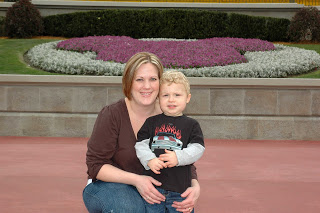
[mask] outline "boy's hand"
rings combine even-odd
[[[149,166],[152,171],[156,174],[160,174],[160,169],[166,168],[167,167],[165,163],[161,160],[159,158],[155,158],[151,160],[150,160],[147,165]]]
[[[167,163],[165,163],[167,167],[171,168],[172,167],[176,166],[178,164],[178,160],[175,152],[174,151],[170,151],[165,149],[165,154],[161,154],[159,157],[159,159]]]

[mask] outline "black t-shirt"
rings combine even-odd
[[[164,149],[171,150],[180,150],[187,147],[188,143],[198,143],[204,146],[203,134],[199,124],[196,120],[184,115],[176,117],[167,116],[163,114],[160,114],[147,119],[138,133],[138,142],[146,139],[150,139],[149,146],[151,150],[155,153],[157,157],[164,152]],[[146,170],[143,174],[151,176],[162,183],[161,188],[171,191],[182,193],[189,187],[191,186],[191,175],[190,164],[185,166],[178,166],[170,168],[165,168],[160,170],[161,174],[157,175],[150,170]]]

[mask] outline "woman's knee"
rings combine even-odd
[[[99,198],[100,197],[97,197],[92,194],[85,191],[83,193],[83,200],[86,207],[88,211],[88,212],[93,213],[102,213],[102,209],[103,209],[102,203]]]
[[[141,213],[145,212],[144,204],[142,199],[136,188],[130,185],[123,184],[119,183],[110,183],[101,181],[97,181],[97,182],[89,184],[84,190],[83,195],[83,199],[86,206],[90,213],[93,212],[103,212],[108,213],[106,212],[128,213],[132,212],[133,213]]]

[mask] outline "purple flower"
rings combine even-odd
[[[269,42],[257,39],[229,38],[211,38],[192,41],[170,41],[166,40],[158,41],[145,41],[123,36],[89,36],[91,37],[75,38],[59,42],[57,46],[57,49],[82,52],[91,51],[98,53],[97,54],[96,60],[112,61],[122,63],[126,63],[129,58],[136,53],[144,51],[156,54],[162,61],[165,68],[184,68],[222,66],[240,63],[246,63],[247,61],[244,56],[245,51],[263,51],[274,50],[275,48],[273,44]]]

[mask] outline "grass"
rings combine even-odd
[[[316,70],[316,71],[301,75],[297,76],[293,76],[290,78],[320,78],[320,69]]]
[[[60,74],[52,73],[33,68],[29,66],[24,62],[23,58],[23,54],[28,50],[34,46],[39,44],[54,41],[61,39],[0,39],[0,74],[16,74],[39,75],[62,75]],[[291,46],[302,48],[310,50],[314,50],[320,54],[320,44],[285,44]],[[320,78],[320,69],[316,70],[316,71],[301,75],[295,76],[290,76],[290,78]]]
[[[59,75],[57,74],[48,72],[33,68],[29,66],[24,62],[23,58],[23,54],[28,50],[34,46],[46,42],[55,41],[55,39],[0,39],[0,74],[17,74],[40,75]]]

